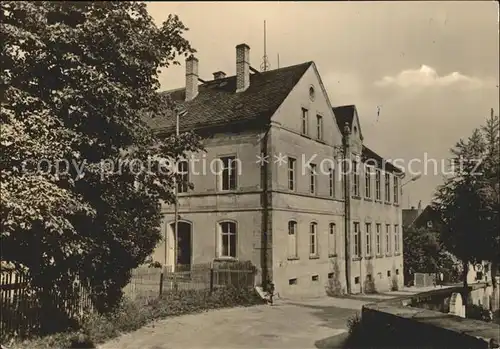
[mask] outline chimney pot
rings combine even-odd
[[[226,77],[226,74],[222,71],[218,71],[213,73],[214,79],[215,80],[222,79]]]
[[[186,59],[186,76],[185,97],[185,101],[189,101],[195,98],[198,94],[198,59],[193,56],[191,56]]]
[[[249,87],[250,83],[250,59],[249,55],[250,47],[244,43],[236,46],[236,67],[237,83],[237,87],[236,92],[243,92]]]

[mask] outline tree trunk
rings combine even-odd
[[[492,261],[491,264],[491,271],[492,285],[493,289],[491,299],[491,311],[494,312],[498,310],[499,308],[500,298],[497,280],[496,277],[497,277],[498,265],[498,261]]]
[[[464,287],[463,294],[463,304],[465,307],[465,309],[467,309],[468,295],[469,297],[468,292],[469,294],[468,283],[467,279],[469,268],[469,261],[463,261],[463,289]]]

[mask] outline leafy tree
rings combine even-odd
[[[445,183],[439,187],[435,196],[434,207],[440,213],[443,224],[441,231],[441,237],[446,247],[463,262],[463,276],[464,288],[468,290],[467,279],[467,273],[469,269],[469,263],[474,263],[484,260],[492,261],[494,265],[498,262],[499,241],[498,231],[498,118],[492,114],[485,127],[474,130],[472,134],[466,141],[460,140],[451,151],[453,155],[451,161],[452,175],[445,179]]]
[[[177,16],[170,15],[159,28],[146,11],[146,4],[138,2],[25,2],[3,1],[1,5],[2,20],[0,65],[2,73],[1,94],[0,174],[2,258],[29,269],[33,285],[48,297],[47,292],[66,293],[76,279],[89,284],[96,307],[103,312],[118,303],[122,288],[129,280],[130,270],[143,262],[161,238],[160,229],[160,202],[173,203],[174,174],[165,166],[167,160],[177,159],[200,148],[199,139],[192,133],[158,139],[147,125],[146,118],[159,114],[172,105],[157,92],[159,87],[158,70],[177,63],[176,57],[195,52],[183,35],[187,29]]]
[[[446,250],[443,243],[441,242],[439,232],[423,228],[418,228],[410,227],[404,230],[403,241],[404,254],[403,252],[404,264],[405,280],[413,280],[413,276],[415,272],[428,273],[435,273],[442,272],[453,279],[456,271],[455,264],[451,255]]]

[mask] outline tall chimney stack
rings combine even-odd
[[[193,56],[191,56],[186,59],[186,76],[185,97],[185,101],[189,101],[195,98],[198,94],[198,59]]]
[[[244,44],[240,44],[236,46],[236,65],[237,87],[236,92],[242,92],[246,90],[250,85],[250,62],[249,53],[250,49],[248,45]]]

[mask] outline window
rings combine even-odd
[[[366,244],[366,256],[371,256],[372,252],[372,248],[371,223],[365,223]]]
[[[301,132],[303,135],[307,135],[308,133],[308,110],[304,108],[302,108],[301,128]]]
[[[391,272],[389,269],[387,272],[387,277],[391,277]]]
[[[317,231],[317,223],[314,222],[310,224],[310,247],[309,251],[311,256],[317,256],[318,254],[318,250]]]
[[[333,168],[331,168],[329,172],[329,193],[330,197],[335,197],[335,169]]]
[[[353,161],[353,169],[352,167],[353,175],[353,195],[355,196],[359,196],[360,194],[360,181],[358,169],[358,165],[356,161]]]
[[[354,227],[354,250],[353,252],[355,257],[357,257],[361,256],[360,236],[360,230],[358,221],[353,223]]]
[[[390,230],[390,224],[386,224],[386,254],[389,254],[391,250]]]
[[[399,250],[400,246],[399,233],[399,225],[394,225],[394,234],[395,242],[394,249],[395,247],[395,252],[397,253],[401,252]]]
[[[224,157],[220,158],[222,164],[221,179],[222,177],[221,190],[235,190],[237,185],[237,181],[236,181],[238,170],[237,161],[235,156]]]
[[[335,273],[332,272],[328,273],[327,277],[328,275],[328,279],[333,279],[334,278],[334,274]]]
[[[394,176],[393,181],[393,189],[394,203],[397,204],[399,199],[398,181],[399,179],[398,177]]]
[[[178,163],[178,173],[180,176],[179,181],[177,184],[177,192],[180,193],[186,193],[188,190],[189,177],[188,168],[188,161],[184,160],[183,160]]]
[[[396,271],[396,275],[399,275],[399,269],[396,269],[395,273]]]
[[[359,276],[355,277],[354,281],[355,279],[355,284],[359,284],[360,280]]]
[[[390,202],[390,175],[391,174],[387,173],[385,175],[385,200],[386,202]]]
[[[315,97],[315,91],[313,86],[310,86],[309,91],[309,96],[311,101],[314,101]]]
[[[288,257],[295,258],[298,256],[297,251],[297,222],[293,221],[289,221],[288,224]]]
[[[427,226],[428,228],[432,228],[433,226],[433,225],[432,221],[427,221]]]
[[[323,140],[323,119],[321,115],[317,115],[316,117],[317,121],[317,139],[319,140]]]
[[[376,172],[376,180],[375,195],[376,193],[375,199],[377,200],[381,200],[381,174],[380,170],[377,169]]]
[[[289,279],[289,285],[296,285],[297,283],[297,278],[291,278],[293,279]]]
[[[236,246],[237,248],[236,240],[237,238],[236,223],[232,222],[220,222],[221,236],[221,248],[220,257],[231,257],[236,258]]]
[[[366,198],[370,198],[371,196],[371,184],[372,168],[370,167],[366,167],[365,170],[365,196]]]
[[[316,193],[317,185],[316,187],[317,179],[317,174],[316,170],[317,166],[315,164],[311,164],[310,167],[310,192],[311,194],[315,194]]]
[[[376,253],[377,255],[381,255],[382,254],[381,241],[381,224],[376,224]]]
[[[328,252],[329,256],[332,256],[336,254],[336,224],[334,223],[330,223],[329,225],[328,244]]]
[[[296,159],[289,157],[288,158],[288,189],[293,191],[295,190],[296,172]]]
[[[312,275],[311,280],[314,281],[319,281],[319,275]]]

